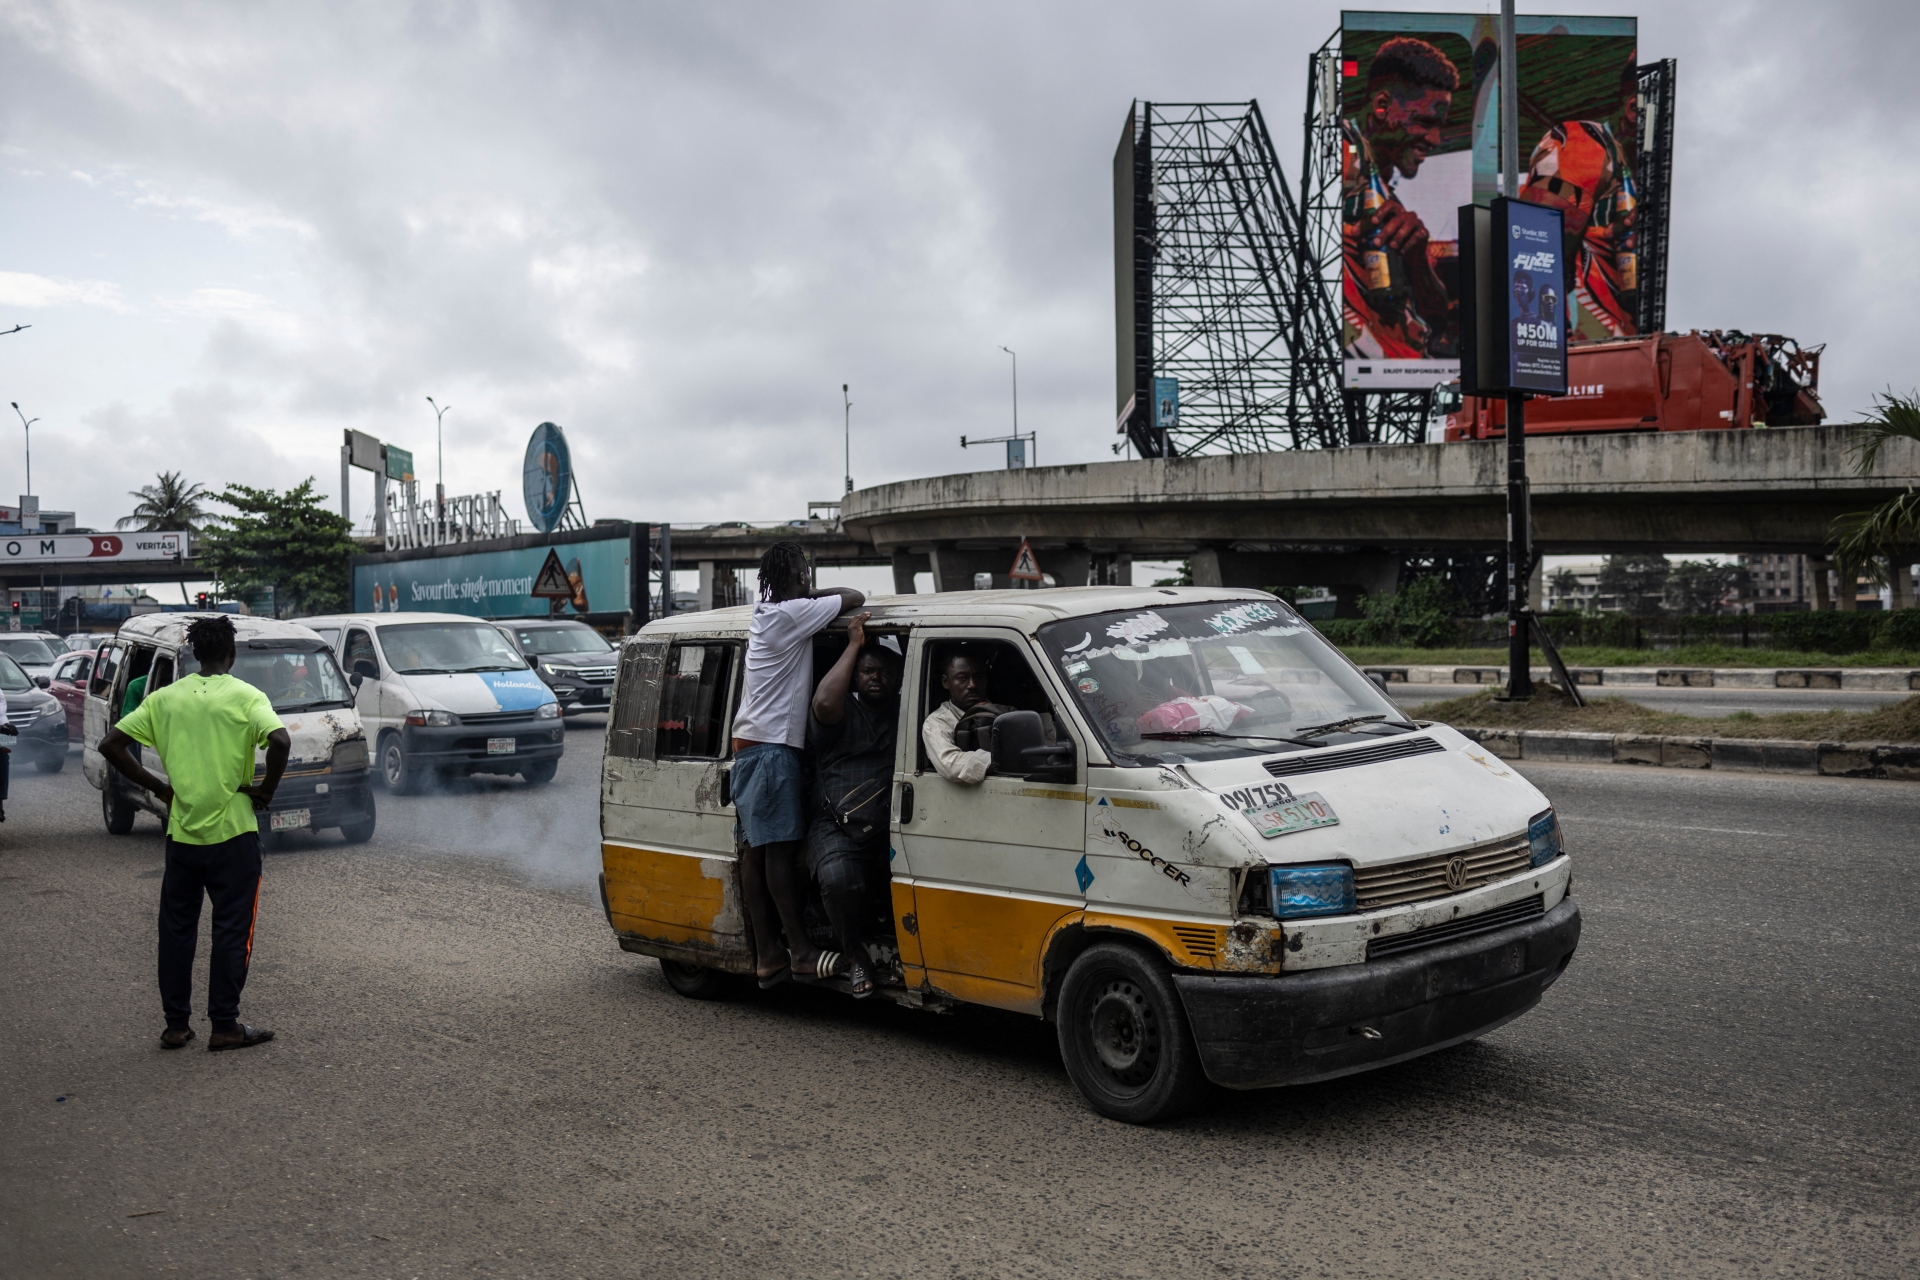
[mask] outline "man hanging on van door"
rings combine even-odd
[[[236,632],[230,616],[198,617],[186,631],[200,671],[154,692],[106,733],[99,750],[120,773],[169,804],[165,866],[159,916],[159,983],[167,1027],[161,1038],[163,1048],[178,1049],[194,1037],[190,1020],[192,971],[203,892],[213,903],[212,953],[207,1012],[212,1024],[209,1051],[249,1047],[273,1039],[273,1033],[238,1022],[239,1002],[249,966],[261,878],[261,857],[255,809],[268,807],[288,759],[291,739],[264,693],[229,674],[236,657]],[[134,759],[129,749],[135,741],[155,749],[170,778],[164,783]],[[255,782],[254,757],[257,747],[266,748],[265,775]]]
[[[848,646],[814,691],[809,737],[815,768],[816,805],[808,840],[807,865],[818,886],[845,957],[845,973],[855,998],[869,997],[873,989],[864,925],[873,908],[875,888],[887,882],[887,849],[898,720],[901,657],[892,650],[866,641],[864,626],[870,615],[858,612],[848,622]]]
[[[731,786],[742,847],[741,870],[745,904],[753,932],[760,985],[768,988],[794,975],[818,977],[818,954],[803,929],[806,881],[800,862],[806,831],[806,797],[801,768],[809,697],[813,687],[813,637],[843,611],[860,608],[865,595],[848,587],[812,591],[811,567],[798,543],[780,542],[764,553],[759,566],[759,597],[749,627],[742,698],[733,723]],[[775,927],[776,917],[786,930],[787,954],[783,957]]]

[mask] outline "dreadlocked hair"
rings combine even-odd
[[[810,565],[803,547],[791,540],[773,544],[761,557],[758,570],[759,599],[764,602],[777,603],[804,595],[810,584]]]
[[[187,628],[187,638],[197,660],[204,666],[234,657],[236,650],[236,629],[231,618],[223,613],[196,618]]]

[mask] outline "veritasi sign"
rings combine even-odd
[[[126,535],[22,535],[0,539],[0,561],[48,562],[164,560],[181,558],[186,550],[186,533],[164,532]]]

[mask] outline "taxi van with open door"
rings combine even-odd
[[[377,825],[367,740],[353,702],[355,683],[340,670],[324,638],[302,625],[271,619],[236,615],[236,660],[231,674],[265,692],[291,737],[289,760],[269,810],[259,816],[262,837],[290,830],[337,828],[349,843],[370,841]],[[166,803],[118,775],[98,749],[108,730],[128,708],[128,689],[139,680],[143,697],[199,670],[185,632],[200,613],[165,613],[132,618],[122,625],[115,637],[99,644],[86,682],[83,709],[83,770],[88,781],[101,792],[104,822],[110,834],[127,834],[141,808],[166,821]],[[145,767],[165,778],[165,762],[143,747]],[[264,770],[264,750],[257,752],[256,777]]]
[[[1099,1112],[1144,1123],[1189,1109],[1212,1083],[1243,1089],[1308,1082],[1387,1065],[1478,1037],[1529,1010],[1571,962],[1581,927],[1557,820],[1545,796],[1498,758],[1446,726],[1413,721],[1291,609],[1266,593],[1217,589],[1094,587],[885,597],[869,601],[868,635],[905,655],[888,853],[891,901],[876,904],[876,993],[927,1010],[969,1002],[1053,1020],[1068,1074]],[[743,912],[730,784],[730,721],[740,695],[749,607],[658,619],[622,645],[602,784],[602,905],[622,948],[655,957],[682,995],[714,998],[754,970],[753,940]],[[987,674],[987,700],[1005,709],[983,733],[993,768],[976,786],[941,777],[922,743],[921,724],[946,699],[938,677],[957,652]],[[816,638],[816,680],[845,646],[844,619]],[[823,914],[808,912],[815,945],[832,946]]]

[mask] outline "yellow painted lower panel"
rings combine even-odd
[[[732,864],[726,860],[602,843],[608,902],[616,929],[669,941],[689,941],[724,944],[745,939],[737,924],[739,913],[728,909],[732,892]]]
[[[1080,911],[1075,905],[929,885],[923,881],[913,885],[921,949],[926,967],[946,975],[962,975],[1025,990],[1037,1002],[1043,945],[1059,921]],[[1004,1006],[1004,1000],[982,1001]]]
[[[928,981],[933,988],[960,1001],[1038,1016],[1041,1012],[1042,994],[1037,985],[1029,987],[973,976],[941,971],[928,971]]]
[[[897,945],[902,966],[915,969],[922,965],[922,950],[917,932],[910,932],[904,925],[911,916],[917,931],[918,921],[915,912],[914,885],[894,880],[890,884]]]

